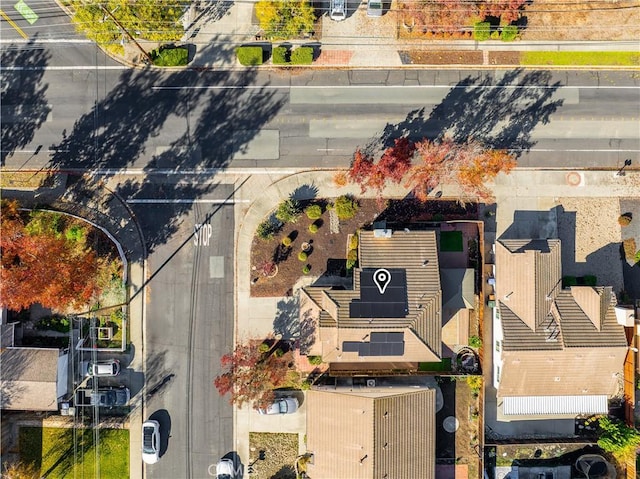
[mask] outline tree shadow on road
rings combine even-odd
[[[195,200],[213,191],[217,184],[213,177],[229,165],[235,154],[245,151],[248,142],[276,115],[283,103],[267,85],[257,85],[257,70],[249,69],[238,72],[221,71],[209,72],[180,71],[168,72],[157,69],[123,71],[117,86],[87,113],[77,120],[71,133],[51,149],[57,149],[50,163],[50,168],[100,170],[100,176],[105,178],[139,165],[141,173],[120,184],[114,192],[125,201],[141,203],[157,201],[171,207],[155,208],[153,222],[145,225],[146,255],[169,240],[180,226],[181,218],[192,210]],[[170,186],[162,185],[168,192],[159,192],[162,175],[173,178]],[[211,177],[189,175],[196,170],[211,170]]]
[[[35,46],[37,39],[33,38],[25,45],[8,45],[2,52],[0,59],[0,64],[3,68],[0,78],[2,83],[0,98],[0,102],[2,106],[1,121],[1,140],[0,165],[4,165],[7,157],[13,155],[15,151],[23,148],[33,140],[36,130],[40,128],[47,118],[51,110],[47,102],[46,95],[48,85],[42,83],[43,77],[50,59],[50,54],[46,50]],[[22,70],[8,70],[7,67],[21,67]]]
[[[563,99],[554,99],[554,94],[560,86],[560,82],[551,83],[552,76],[550,71],[539,71],[527,72],[522,69],[516,69],[505,73],[500,79],[490,75],[468,76],[453,87],[446,97],[427,115],[424,107],[409,113],[404,121],[397,124],[387,124],[379,140],[374,140],[367,147],[369,151],[382,147],[390,147],[397,137],[406,136],[415,142],[425,138],[433,140],[447,136],[458,142],[464,142],[470,139],[478,140],[488,147],[498,149],[509,149],[519,154],[523,151],[527,151],[536,143],[530,138],[535,125],[548,123],[552,114],[563,104]]]

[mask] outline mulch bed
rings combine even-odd
[[[520,52],[516,51],[489,51],[489,63],[492,65],[520,65]]]
[[[483,51],[434,51],[410,50],[398,52],[404,64],[418,64],[441,65],[470,64],[483,65]]]
[[[370,228],[374,221],[386,220],[395,229],[418,225],[422,222],[428,222],[463,219],[477,219],[477,204],[470,204],[463,206],[454,201],[442,199],[429,201],[424,203],[412,199],[402,200],[388,200],[384,205],[373,199],[362,199],[356,216],[350,220],[340,221],[340,233],[330,233],[329,211],[324,211],[320,220],[322,224],[318,232],[314,234],[310,233],[308,227],[314,222],[303,213],[295,223],[285,224],[281,231],[270,240],[264,240],[254,237],[251,252],[251,297],[279,297],[292,295],[294,285],[304,274],[302,270],[305,265],[310,265],[310,276],[346,276],[347,237],[360,229]],[[267,261],[275,261],[278,266],[278,273],[272,278],[264,277],[259,271],[260,265]],[[303,242],[311,242],[311,248],[306,261],[302,262],[297,258]],[[282,239],[287,236],[294,240],[289,248],[282,246]],[[323,200],[303,202],[305,207],[313,203],[324,204]]]

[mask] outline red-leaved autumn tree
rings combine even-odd
[[[255,409],[267,406],[274,398],[273,389],[280,387],[284,382],[293,364],[293,356],[291,352],[283,353],[280,349],[263,351],[260,345],[265,344],[258,341],[249,341],[245,343],[237,344],[233,352],[225,355],[221,359],[222,373],[215,378],[214,384],[221,395],[230,394],[230,402],[240,407],[247,402],[252,402]]]
[[[429,192],[441,184],[454,184],[459,186],[464,197],[490,200],[491,194],[485,183],[492,180],[501,172],[509,173],[516,164],[514,156],[506,151],[487,149],[481,143],[471,140],[465,143],[457,143],[447,138],[439,141],[423,140],[415,144],[404,138],[396,140],[394,146],[386,149],[379,161],[375,162],[373,158],[357,150],[347,175],[350,182],[360,185],[362,192],[370,191],[381,192],[388,183],[399,183],[405,180],[405,186],[411,189],[419,200],[426,201]]]
[[[30,227],[30,223],[26,223],[16,201],[1,201],[0,244],[0,304],[12,310],[20,310],[33,304],[38,303],[47,308],[63,312],[72,307],[86,307],[98,292],[97,278],[100,264],[94,251],[86,247],[84,241],[80,241],[71,234],[66,236],[51,229]]]
[[[513,155],[504,150],[493,150],[484,148],[481,143],[471,140],[465,143],[455,143],[450,138],[438,142],[425,139],[415,145],[421,162],[412,167],[406,182],[406,186],[412,189],[418,199],[425,201],[429,192],[439,184],[457,184],[461,189],[463,196],[485,200],[491,200],[491,193],[486,186],[487,182],[493,180],[499,172],[509,173],[516,165],[516,161]]]

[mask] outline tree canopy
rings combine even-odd
[[[265,37],[273,40],[295,38],[314,31],[315,13],[314,9],[307,0],[259,0],[255,6],[255,12]]]
[[[388,183],[400,183],[404,180],[406,187],[411,188],[418,199],[426,200],[428,193],[441,183],[458,185],[465,196],[486,200],[491,199],[491,194],[485,183],[492,180],[501,172],[508,173],[516,164],[515,158],[506,151],[487,149],[478,142],[471,140],[465,143],[456,143],[450,139],[435,141],[425,139],[414,144],[406,138],[402,137],[395,140],[394,145],[384,151],[379,161],[357,149],[346,177],[350,182],[360,185],[362,192],[369,190],[381,192]]]
[[[94,299],[113,273],[111,258],[99,258],[94,250],[86,244],[90,229],[80,220],[70,218],[58,213],[34,211],[28,215],[20,210],[17,202],[3,200],[0,205],[2,218],[0,233],[0,304],[13,310],[20,310],[36,303],[51,309],[64,312],[70,308],[85,307]]]
[[[283,384],[289,371],[289,365],[292,361],[292,352],[283,353],[278,349],[274,350],[267,348],[266,352],[256,341],[251,341],[237,344],[233,352],[225,355],[221,359],[222,373],[214,379],[214,384],[221,395],[230,394],[230,402],[241,408],[244,403],[252,402],[255,409],[268,405],[274,398],[273,390]]]
[[[612,420],[607,417],[600,417],[598,423],[600,433],[600,437],[597,443],[603,450],[614,455],[616,459],[623,462],[636,454],[636,450],[640,445],[640,432],[633,428],[627,426],[622,422],[618,420]]]
[[[108,0],[101,2],[87,2],[83,0],[67,0],[63,2],[74,12],[72,19],[78,31],[82,32],[90,39],[103,46],[113,45],[118,46],[122,39],[128,40],[126,35],[109,14],[113,15],[117,20],[133,37],[152,41],[163,42],[177,41],[182,37],[184,30],[180,21],[190,2],[183,1],[159,2],[155,0]]]

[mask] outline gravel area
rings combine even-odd
[[[563,275],[581,276],[591,274],[597,276],[598,285],[611,285],[616,293],[623,289],[623,281],[622,264],[620,256],[621,228],[617,221],[620,211],[618,198],[561,198],[559,202],[564,211],[558,215],[558,234],[562,242],[562,253]]]

